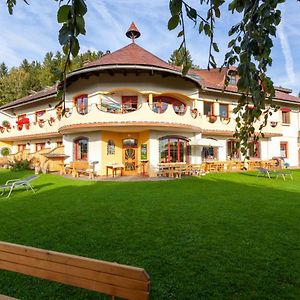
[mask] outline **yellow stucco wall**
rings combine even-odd
[[[140,164],[141,158],[141,144],[147,144],[147,158],[149,161],[149,135],[150,137],[149,131],[143,131],[138,133],[132,132],[134,133],[123,133],[119,132],[103,131],[102,134],[101,150],[102,154],[100,173],[100,175],[106,175],[106,165],[116,163],[123,164],[123,155],[122,140],[127,138],[138,139],[138,145],[137,156],[138,164]],[[115,155],[107,155],[107,143],[111,138],[115,144]],[[140,172],[140,169],[137,170]]]

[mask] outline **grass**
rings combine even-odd
[[[160,182],[95,182],[70,180],[54,175],[43,175],[33,183],[38,189],[37,195],[24,191],[14,191],[10,199],[0,198],[0,240],[132,265],[142,267],[149,273],[151,280],[151,299],[300,299],[300,171],[294,171],[294,180],[257,178],[254,173],[218,174],[210,174],[204,177]],[[97,294],[84,290],[0,270],[0,293],[24,299],[107,299]],[[19,173],[0,171],[1,184],[9,178],[25,176],[27,172]]]

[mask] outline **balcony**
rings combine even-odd
[[[36,137],[40,136],[42,138],[55,137],[60,135],[58,131],[58,127],[59,121],[52,117],[48,120],[43,120],[39,122],[24,122],[22,123],[18,122],[15,126],[11,126],[0,127],[0,140],[4,141],[21,140],[27,140],[32,137]]]
[[[93,104],[88,108],[88,112],[84,115],[79,113],[76,108],[69,111],[61,120],[59,126],[59,132],[66,133],[74,131],[91,131],[99,129],[112,130],[118,131],[131,130],[137,131],[149,129],[199,132],[201,131],[201,125],[200,118],[198,113],[192,113],[188,106],[185,111],[177,112],[172,105],[168,105],[167,108],[160,112],[156,111],[146,103],[141,103],[136,109],[123,111],[108,111],[97,105]]]
[[[209,134],[214,135],[212,134],[221,135],[229,135],[235,132],[235,128],[236,124],[234,114],[230,117],[226,118],[214,115],[210,116],[202,115],[200,119],[201,121],[200,125],[203,130],[203,133]],[[282,125],[280,122],[276,122],[269,120],[267,126],[263,128],[262,132],[265,133],[266,137],[277,136],[282,135]],[[259,127],[261,123],[260,122],[254,125],[257,133],[259,131]]]
[[[93,104],[87,107],[83,113],[75,108],[71,109],[59,120],[53,117],[35,122],[24,122],[24,124],[19,123],[14,126],[10,126],[0,127],[0,140],[5,141],[9,141],[26,140],[36,138],[46,138],[57,137],[64,133],[81,132],[100,130],[126,131],[157,130],[163,131],[164,130],[178,132],[201,132],[207,135],[218,135],[231,136],[235,131],[235,117],[225,118],[218,116],[212,116],[200,115],[197,109],[192,109],[188,106],[180,107],[169,104],[161,109],[154,104],[150,105],[146,102],[133,107],[129,107],[120,109],[113,109]],[[269,120],[267,125],[263,130],[267,137],[282,135],[282,123]],[[258,132],[259,125],[255,126]]]

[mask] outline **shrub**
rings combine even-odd
[[[3,147],[1,150],[1,154],[2,156],[6,156],[10,155],[10,151],[11,152],[9,148],[7,147]]]
[[[24,160],[19,160],[15,159],[14,161],[10,163],[11,170],[14,171],[21,171],[30,169],[30,161],[26,159]]]

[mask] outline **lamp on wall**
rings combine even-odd
[[[27,146],[30,146],[32,144],[29,142],[27,142]]]
[[[52,105],[50,104],[48,104],[49,108],[52,108]]]
[[[48,139],[47,144],[50,145],[51,143],[50,139],[49,141]]]

